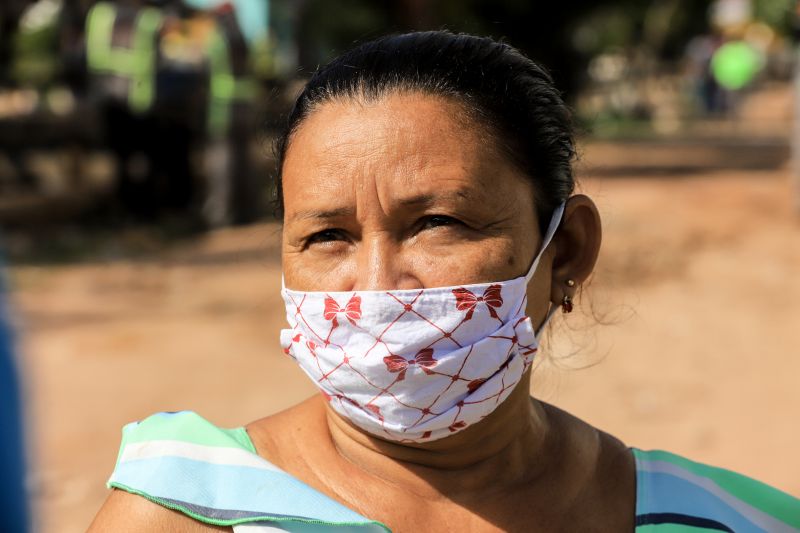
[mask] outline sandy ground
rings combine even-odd
[[[605,222],[605,243],[597,272],[583,299],[580,312],[558,319],[535,375],[533,393],[642,448],[662,448],[745,473],[800,496],[800,242],[800,217],[791,211],[788,170],[775,171],[724,171],[676,175],[585,178],[582,188],[596,199]],[[314,392],[306,377],[280,351],[277,334],[284,321],[279,292],[278,226],[262,225],[216,232],[198,241],[171,246],[144,259],[85,263],[54,267],[17,266],[12,272],[27,375],[36,516],[42,531],[68,533],[84,530],[107,494],[103,484],[113,467],[122,425],[156,411],[191,409],[222,426],[236,426],[291,405]]]

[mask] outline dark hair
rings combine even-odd
[[[298,97],[289,115],[285,130],[276,143],[277,169],[276,200],[278,214],[283,212],[281,173],[288,146],[295,131],[318,105],[335,99],[350,98],[373,100],[394,92],[420,92],[455,100],[463,106],[468,115],[489,129],[497,146],[532,180],[536,194],[536,208],[542,232],[554,209],[571,195],[574,188],[572,161],[575,155],[573,127],[569,110],[546,70],[509,45],[489,38],[441,31],[429,31],[386,36],[359,45],[317,70]]]

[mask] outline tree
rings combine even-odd
[[[532,2],[528,0],[395,0],[388,2],[372,2],[365,0],[306,0],[297,18],[299,25],[297,31],[301,69],[307,73],[357,42],[389,32],[446,28],[455,32],[467,32],[505,39],[531,57],[547,66],[568,98],[576,93],[583,82],[587,63],[599,50],[598,46],[583,47],[577,31],[587,26],[599,36],[598,45],[608,43],[623,46],[649,46],[658,57],[673,58],[683,53],[683,45],[692,36],[707,29],[707,11],[711,0],[573,0],[569,2]]]

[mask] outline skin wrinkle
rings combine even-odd
[[[535,476],[521,468],[517,468],[506,461],[503,468],[528,474],[515,481],[502,485],[490,485],[480,482],[465,486],[458,487],[448,492],[444,492],[438,488],[436,483],[431,483],[426,480],[426,474],[421,473],[418,478],[420,482],[418,485],[409,484],[407,480],[399,481],[386,476],[380,469],[373,469],[369,466],[353,460],[350,452],[334,444],[341,457],[355,468],[362,469],[396,491],[400,491],[432,503],[448,503],[456,499],[469,501],[475,498],[476,489],[481,489],[481,498],[502,493],[510,485],[520,486],[532,482],[543,473],[538,471]],[[466,467],[461,467],[452,471],[468,475],[470,470],[492,468],[496,467],[489,458],[485,458]],[[500,449],[497,453],[506,456],[523,454],[526,450],[520,450],[516,443],[510,443],[505,447]],[[411,471],[418,468],[421,472],[428,469],[423,465],[407,462],[407,468]],[[338,487],[326,482],[332,492],[338,492]],[[516,463],[522,461],[512,461]]]
[[[383,168],[391,168],[385,180],[373,180],[369,178],[375,170],[368,159],[376,157],[374,145],[395,146],[409,140],[406,131],[414,126],[407,117],[377,117],[370,129],[370,143],[354,142],[343,134],[325,137],[319,150],[325,155],[321,159],[330,158],[336,151],[348,153],[348,157],[335,159],[341,163],[337,167],[329,161],[310,170],[319,174],[334,174],[338,176],[354,176],[351,194],[357,197],[371,186],[376,195],[363,198],[377,198],[375,203],[365,200],[356,203],[356,222],[362,227],[370,212],[392,219],[387,197],[389,190],[385,184],[402,184],[399,188],[411,186],[420,172],[437,173],[436,160],[443,158],[420,139],[406,143],[403,152],[382,160]],[[478,190],[471,193],[457,192],[450,194],[460,197],[466,195],[475,197],[468,210],[461,208],[458,215],[478,231],[499,236],[503,227],[515,219],[508,213],[531,212],[532,206],[520,206],[518,194],[494,201],[491,207],[495,219],[491,219],[482,207],[486,204],[488,183],[479,183]],[[370,228],[369,234],[361,234],[353,228],[349,228],[352,238],[377,243],[390,236],[391,227]],[[300,215],[293,212],[290,205],[286,214],[286,241],[296,248],[300,238],[293,230],[291,222],[296,222]],[[459,172],[464,176],[465,170],[481,163],[462,148],[458,166],[449,168],[448,173]],[[514,264],[517,255],[511,251],[513,242],[498,242],[498,255],[502,255],[498,262],[508,265]],[[314,180],[311,188],[321,193],[315,195],[330,208],[331,186],[323,180]],[[431,130],[432,135],[452,138],[455,134],[451,121],[440,121]],[[451,184],[464,185],[463,177],[436,180],[439,190]],[[528,266],[527,262],[516,265],[516,271],[505,274],[507,278],[516,277]],[[373,270],[381,264],[380,254],[369,254]],[[487,272],[476,278],[475,282],[496,279],[486,267]],[[296,133],[294,143],[301,143],[307,129],[301,127]],[[412,263],[430,265],[430,259],[411,258]],[[526,255],[532,256],[534,248],[539,243],[527,243]],[[373,277],[366,282],[373,287],[384,284],[377,278]],[[340,132],[353,132],[352,128],[346,124],[334,130]],[[368,111],[376,106],[355,106],[357,112]],[[291,164],[293,153],[291,146],[287,154],[286,167]],[[529,188],[527,180],[517,177],[521,186]],[[483,213],[474,220],[470,219],[472,212]],[[409,279],[406,284],[420,286],[419,282]],[[330,180],[335,182],[341,192],[340,180]],[[415,240],[409,240],[409,247],[417,244]],[[345,266],[339,265],[340,270],[350,272]],[[290,275],[287,274],[287,286],[290,286]],[[394,253],[387,245],[383,250]],[[469,240],[474,240],[481,236],[473,235]],[[285,187],[292,187],[287,178]],[[474,180],[469,185],[475,190]],[[306,231],[318,230],[316,226]],[[510,208],[516,198],[517,204]],[[441,125],[450,123],[449,128]],[[298,252],[290,249],[289,254]],[[317,113],[324,112],[324,106]],[[366,153],[368,158],[361,157]]]

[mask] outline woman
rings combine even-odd
[[[794,531],[800,527],[800,503],[792,497],[742,476],[661,452],[642,452],[556,408],[528,396],[531,365],[538,349],[538,336],[555,310],[571,311],[574,295],[594,267],[601,241],[600,217],[590,198],[573,194],[573,136],[568,112],[546,72],[511,47],[485,38],[429,32],[386,37],[357,47],[317,72],[298,99],[279,147],[279,201],[283,210],[283,294],[290,328],[281,332],[284,351],[296,360],[323,393],[288,410],[233,430],[219,429],[193,413],[159,414],[125,428],[121,452],[109,485],[115,489],[93,524],[92,531],[205,531],[209,530],[372,531],[633,531]]]

